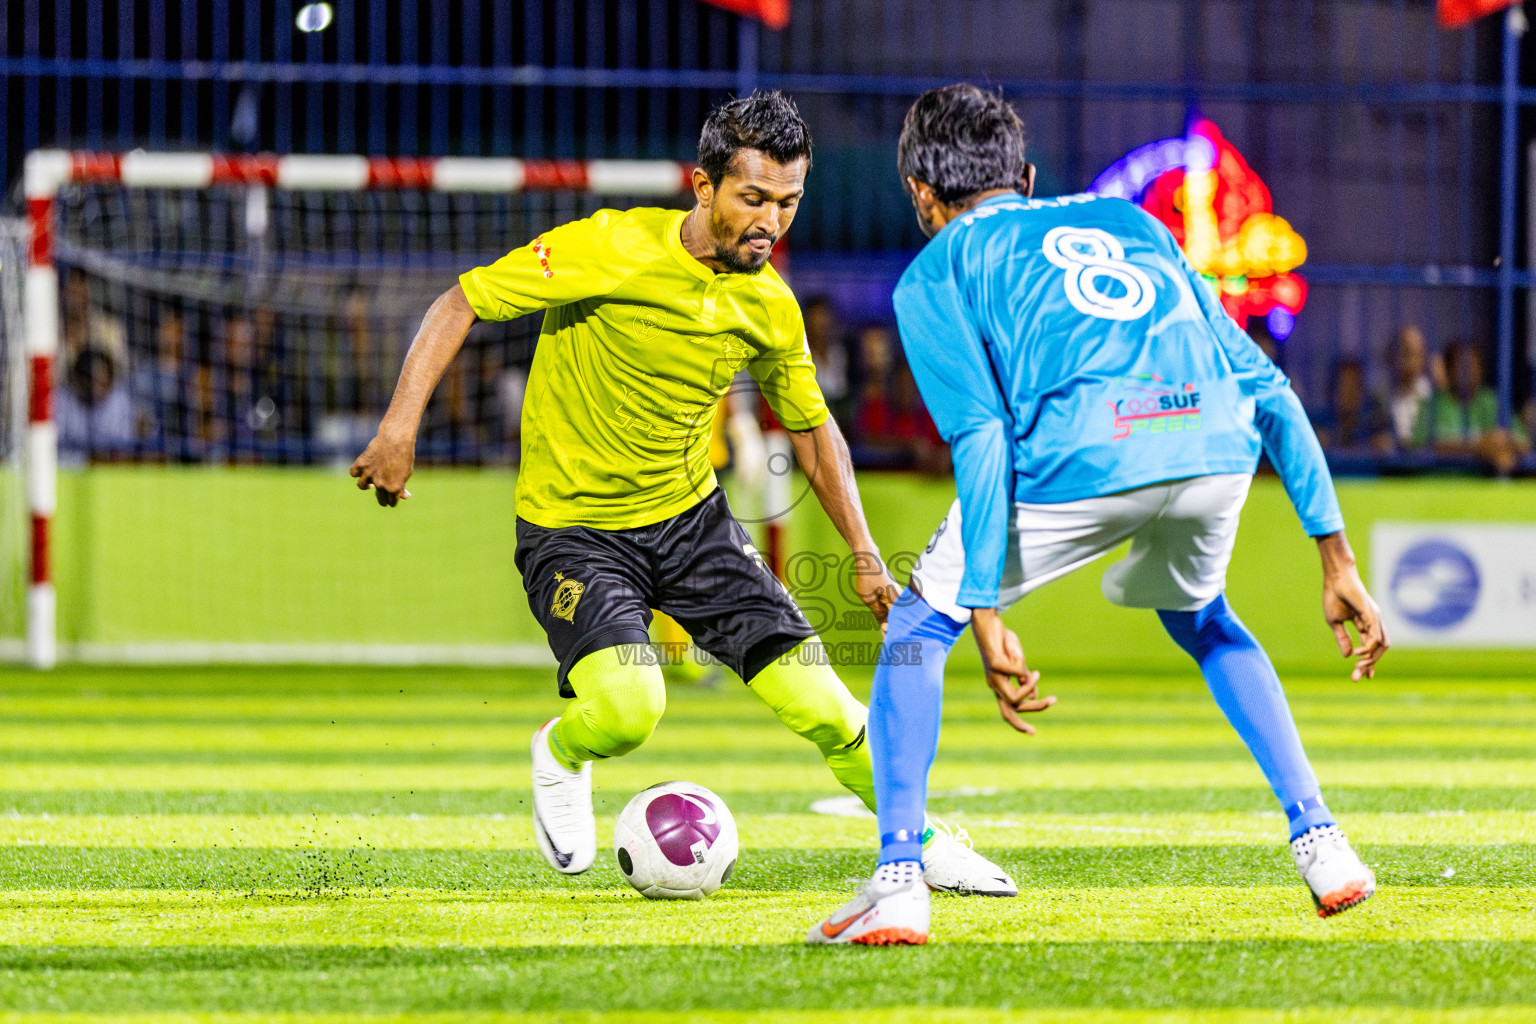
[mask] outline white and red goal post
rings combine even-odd
[[[58,434],[54,420],[54,387],[61,374],[60,274],[54,259],[65,239],[59,232],[60,192],[73,186],[115,186],[139,190],[191,190],[246,186],[301,194],[381,191],[497,194],[573,192],[601,196],[676,198],[691,191],[692,164],[660,160],[604,160],[578,161],[499,158],[380,158],[357,155],[234,155],[146,152],[110,153],[39,150],[26,156],[24,181],[29,242],[22,309],[24,339],[30,368],[26,487],[30,516],[30,561],[25,654],[32,666],[49,667],[58,660],[56,598],[52,576],[50,533],[57,500]]]

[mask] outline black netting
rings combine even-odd
[[[25,592],[29,553],[29,519],[25,480],[25,448],[29,378],[21,308],[24,286],[26,225],[22,221],[0,220],[0,638],[18,637],[25,631]]]
[[[60,371],[56,410],[65,462],[118,460],[298,464],[351,460],[370,437],[387,403],[406,350],[427,307],[464,270],[493,260],[548,228],[608,206],[638,205],[636,200],[576,193],[497,195],[390,192],[309,193],[240,187],[170,191],[89,186],[64,189],[58,200],[57,254],[62,302]],[[423,420],[417,453],[424,463],[511,464],[518,455],[518,414],[540,318],[510,322],[477,324],[439,387]]]

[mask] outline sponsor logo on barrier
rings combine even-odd
[[[1404,646],[1443,647],[1536,648],[1536,524],[1406,523],[1378,522],[1373,529],[1370,545],[1373,582],[1393,644]]]
[[[1447,629],[1465,620],[1475,608],[1481,587],[1481,578],[1475,562],[1467,552],[1451,541],[1434,539],[1417,543],[1399,555],[1392,572],[1390,597],[1404,617],[1416,625],[1429,629]]]

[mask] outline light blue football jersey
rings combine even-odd
[[[917,384],[941,434],[952,446],[968,564],[958,599],[967,607],[990,607],[996,603],[1012,502],[1062,503],[1194,476],[1255,471],[1261,444],[1277,468],[1309,536],[1342,530],[1343,522],[1323,453],[1288,379],[1224,311],[1210,286],[1192,269],[1168,229],[1130,201],[1083,195],[1038,200],[1005,194],[985,201],[941,230],[904,272],[893,295],[899,329]]]

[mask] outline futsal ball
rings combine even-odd
[[[654,785],[633,797],[619,816],[615,828],[615,854],[622,874],[637,891],[651,899],[703,899],[716,891],[732,874],[738,855],[737,826],[724,801],[709,789],[691,782],[675,781]]]

